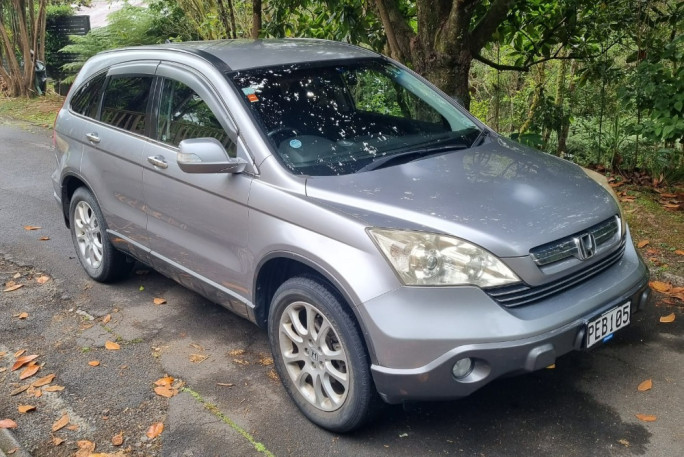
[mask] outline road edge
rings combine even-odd
[[[0,429],[0,457],[31,457],[31,456],[21,445],[16,439],[13,434],[9,429]],[[8,453],[12,452],[9,456]]]

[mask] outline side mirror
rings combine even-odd
[[[188,139],[181,141],[179,145],[180,151],[177,155],[177,164],[181,170],[187,173],[218,173],[237,174],[243,172],[248,162],[241,158],[230,158],[221,142],[213,138],[208,137],[206,138],[200,138]]]

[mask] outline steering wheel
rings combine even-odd
[[[291,133],[295,135],[293,136],[298,136],[298,131],[292,127],[286,125],[282,125],[280,126],[275,128],[267,132],[267,136],[270,138],[274,138],[277,134],[278,135],[286,133]]]

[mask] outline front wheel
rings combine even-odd
[[[123,278],[131,271],[133,263],[128,260],[124,254],[114,248],[107,238],[105,222],[98,204],[91,192],[84,187],[80,187],[73,194],[70,204],[70,225],[73,243],[80,262],[90,277],[100,282],[111,282]]]
[[[295,277],[283,283],[275,293],[269,313],[268,331],[275,366],[287,392],[307,418],[321,427],[336,432],[348,432],[362,425],[369,415],[375,394],[366,349],[352,317],[328,286],[321,282],[307,277]]]

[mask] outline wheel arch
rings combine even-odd
[[[257,268],[253,286],[254,294],[254,313],[256,325],[266,329],[271,301],[277,289],[288,279],[299,276],[311,277],[320,281],[327,285],[350,313],[354,320],[367,349],[371,360],[376,360],[374,349],[371,341],[355,306],[353,297],[337,279],[329,271],[307,258],[291,252],[275,252],[262,259]]]
[[[72,196],[78,188],[85,187],[92,192],[92,191],[82,179],[74,175],[67,175],[62,179],[61,190],[61,195],[62,211],[66,227],[70,229],[70,219],[69,210]]]

